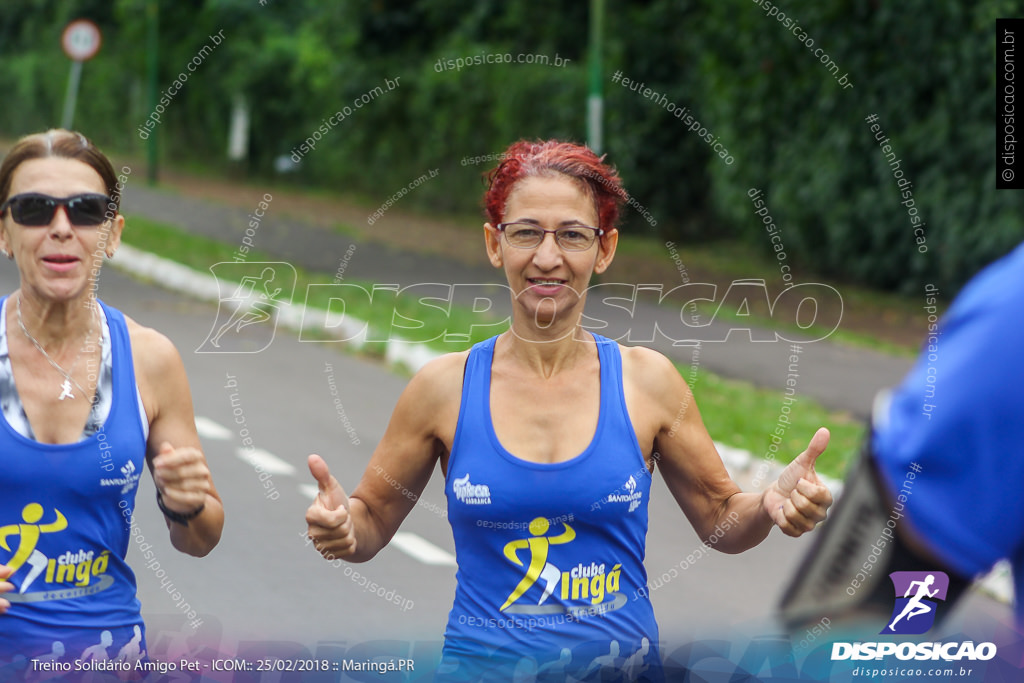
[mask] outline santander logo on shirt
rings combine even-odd
[[[121,486],[121,494],[124,495],[136,488],[141,477],[141,472],[137,472],[133,461],[128,461],[121,469],[122,478],[103,478],[99,481],[101,486]]]
[[[615,492],[608,495],[607,499],[602,502],[609,503],[623,502],[629,504],[628,512],[633,512],[640,506],[643,494],[642,490],[637,490],[637,483],[634,477],[630,476],[626,482],[619,490],[624,493]]]

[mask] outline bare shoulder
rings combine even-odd
[[[682,392],[689,393],[688,386],[671,360],[658,351],[642,346],[627,347],[619,344],[623,365],[624,378],[631,384],[642,389],[644,393],[656,396]]]
[[[179,352],[169,338],[157,330],[142,325],[125,315],[136,371],[140,370],[148,376],[154,378],[165,372],[182,366],[182,362]]]
[[[431,361],[418,371],[409,382],[399,398],[388,427],[388,432],[401,442],[408,440],[413,443],[439,442],[449,449],[453,441],[461,403],[462,382],[468,351],[446,354]]]
[[[141,325],[126,315],[125,319],[130,339],[135,377],[151,427],[166,414],[181,410],[191,413],[192,405],[186,372],[182,358],[171,340],[157,330]]]
[[[654,442],[657,435],[679,426],[680,417],[695,416],[694,398],[687,383],[673,363],[663,353],[644,347],[620,347],[623,361],[623,386],[628,409],[633,421],[635,430],[642,447],[654,448]]]
[[[422,367],[412,378],[403,394],[403,398],[409,398],[424,402],[433,407],[453,401],[458,402],[461,398],[464,369],[469,354],[469,350],[445,354],[432,360]]]

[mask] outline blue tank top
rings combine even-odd
[[[101,303],[109,324],[113,369],[113,394],[110,412],[103,426],[92,436],[71,444],[44,444],[19,435],[0,414],[0,562],[16,568],[10,580],[15,590],[2,596],[12,603],[6,614],[0,616],[0,657],[9,660],[17,653],[27,658],[46,656],[63,659],[116,659],[121,652],[136,653],[146,649],[134,574],[125,562],[138,482],[144,468],[146,441],[137,405],[135,376],[127,327],[123,314]]]
[[[543,465],[518,458],[500,444],[493,427],[490,410],[491,367],[496,336],[472,347],[466,365],[459,418],[449,461],[445,490],[458,563],[456,595],[447,626],[439,678],[472,679],[502,663],[564,680],[567,675],[614,680],[617,670],[627,679],[661,679],[657,624],[647,594],[644,561],[651,479],[625,406],[618,343],[594,334],[600,361],[600,412],[594,437],[582,454],[563,462]]]

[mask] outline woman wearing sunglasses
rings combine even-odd
[[[458,563],[456,596],[449,617],[439,675],[456,680],[509,679],[515,671],[560,680],[662,679],[658,634],[643,564],[652,473],[657,466],[682,510],[701,538],[728,553],[742,552],[762,541],[774,525],[793,537],[810,530],[824,518],[832,496],[813,471],[813,462],[828,444],[828,430],[819,430],[807,448],[764,493],[743,493],[729,477],[702,422],[690,389],[668,359],[651,349],[625,346],[582,329],[581,318],[591,277],[609,268],[617,246],[616,217],[625,194],[617,174],[585,147],[552,141],[513,144],[491,175],[486,197],[485,247],[492,265],[503,269],[514,299],[511,329],[464,352],[444,356],[427,365],[409,382],[361,481],[348,499],[321,457],[311,454],[308,463],[321,491],[307,512],[308,534],[324,557],[366,562],[391,540],[439,462],[443,473]]]
[[[219,542],[224,513],[195,429],[189,385],[179,354],[166,336],[138,324],[94,297],[101,263],[117,250],[125,220],[119,211],[121,189],[109,160],[84,136],[62,129],[21,138],[0,165],[0,249],[18,268],[20,287],[0,300],[0,570],[0,659],[32,658],[63,651],[65,660],[132,658],[146,650],[134,575],[125,560],[131,534],[137,484],[145,464],[151,471],[174,547],[183,552],[203,557]]]

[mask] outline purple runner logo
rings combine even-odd
[[[896,598],[890,621],[880,634],[918,635],[926,633],[934,623],[938,602],[946,599],[949,582],[948,574],[940,571],[900,571],[889,574],[893,583]]]

